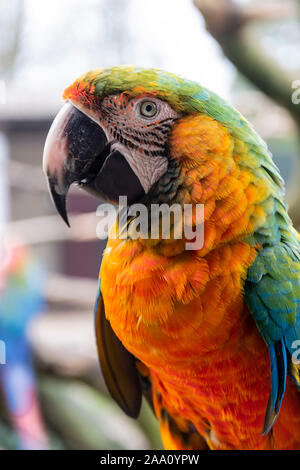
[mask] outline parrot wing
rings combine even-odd
[[[300,368],[295,365],[292,360],[292,355],[295,350],[296,341],[300,339],[300,251],[299,236],[290,224],[285,208],[281,204],[277,204],[276,223],[280,241],[275,244],[264,243],[253,264],[248,270],[245,286],[245,299],[253,315],[259,330],[269,349],[271,369],[271,390],[266,412],[263,434],[269,433],[279,413],[282,400],[285,390],[287,369],[300,390],[300,378],[299,374]],[[263,234],[257,234],[259,238]],[[266,231],[263,236],[267,236]]]
[[[97,347],[100,364],[106,385],[112,397],[126,414],[133,418],[137,418],[139,414],[141,406],[142,392],[141,384],[134,357],[123,345],[115,334],[110,324],[105,315],[105,308],[100,288],[99,293],[96,303],[95,310],[95,323]]]

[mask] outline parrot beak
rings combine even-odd
[[[111,151],[111,144],[108,140],[105,132],[100,125],[74,106],[71,102],[67,102],[58,113],[51,126],[45,143],[43,159],[43,169],[47,177],[49,189],[53,202],[58,212],[67,225],[70,226],[66,207],[66,199],[69,188],[75,181],[83,188],[97,197],[116,203],[120,195],[126,195],[131,202],[144,194],[143,187],[124,157],[119,151]]]

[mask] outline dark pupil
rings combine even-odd
[[[152,109],[153,109],[151,104],[148,104],[146,107],[146,112],[150,113],[151,111],[152,113]]]

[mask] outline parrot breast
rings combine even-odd
[[[285,433],[285,449],[294,444],[293,435],[286,424],[284,411],[279,417],[272,433],[262,437],[262,431],[270,387],[270,366],[267,348],[245,303],[243,289],[248,268],[253,264],[260,246],[252,236],[256,229],[264,224],[273,206],[272,188],[258,171],[255,156],[244,143],[233,138],[228,129],[210,117],[202,115],[194,115],[180,119],[170,138],[170,153],[175,161],[180,161],[180,185],[174,198],[184,203],[204,203],[204,244],[200,250],[186,251],[180,241],[160,240],[153,244],[146,240],[110,239],[104,254],[100,275],[106,315],[115,333],[130,352],[149,368],[153,387],[153,397],[158,416],[163,408],[171,415],[188,419],[206,440],[210,448],[227,449],[265,449],[274,447],[274,436]],[[294,391],[289,382],[283,407],[289,407],[294,398]]]

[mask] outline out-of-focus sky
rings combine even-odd
[[[23,25],[21,33],[21,47],[18,56],[12,82],[8,88],[7,104],[8,112],[14,112],[18,103],[19,112],[26,115],[28,109],[39,114],[56,109],[63,89],[79,75],[93,68],[123,64],[132,64],[149,67],[158,67],[197,81],[229,100],[230,94],[230,87],[235,74],[233,68],[223,57],[219,47],[206,31],[203,20],[191,0],[57,0],[50,1],[23,0]]]

